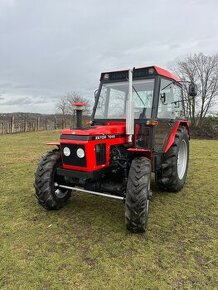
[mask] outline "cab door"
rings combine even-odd
[[[155,133],[154,148],[155,152],[164,152],[165,147],[171,131],[177,119],[181,119],[183,110],[182,95],[182,88],[173,81],[165,78],[161,78],[161,80],[158,101],[158,109],[157,114],[158,124],[155,129]]]

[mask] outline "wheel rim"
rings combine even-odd
[[[184,176],[186,171],[187,163],[187,156],[188,158],[187,149],[187,144],[185,140],[182,140],[182,141],[179,148],[178,155],[177,164],[177,168],[178,176],[180,180],[183,179]]]

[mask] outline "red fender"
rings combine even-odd
[[[177,131],[179,127],[179,126],[183,126],[186,127],[186,128],[188,132],[189,138],[190,140],[190,127],[189,129],[190,122],[186,120],[181,120],[177,121],[172,129],[169,137],[166,144],[164,152],[166,153],[170,148],[173,145]]]
[[[152,154],[151,150],[140,148],[128,148],[127,150],[130,152],[135,153],[139,153],[146,156],[147,158],[151,160],[152,156]]]
[[[60,148],[60,142],[48,142],[50,143],[46,143],[46,145],[53,146],[55,145],[56,146],[59,148]]]

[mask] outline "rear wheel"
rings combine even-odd
[[[189,137],[187,131],[185,127],[180,127],[177,132],[174,143],[169,150],[165,155],[161,168],[157,173],[157,183],[160,190],[165,191],[172,191],[176,192],[180,191],[183,187],[186,179],[188,166],[189,156]]]
[[[43,156],[39,164],[35,174],[35,194],[38,199],[39,204],[40,204],[44,207],[49,210],[56,210],[64,206],[66,202],[70,197],[72,191],[68,190],[60,189],[55,187],[55,183],[59,184],[64,182],[63,177],[57,175],[56,172],[57,168],[61,165],[61,158],[60,151],[56,149],[50,152]]]
[[[150,160],[145,157],[138,157],[133,160],[130,169],[128,178],[126,195],[125,208],[125,218],[126,226],[128,230],[135,233],[138,232],[144,232],[147,226],[148,214],[149,203],[150,189],[150,185],[151,165]]]

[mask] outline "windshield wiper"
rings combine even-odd
[[[134,86],[132,86],[135,92],[145,107],[146,107],[145,103],[144,102],[137,91]]]
[[[171,82],[162,89],[160,90],[163,91],[164,90],[172,84],[175,84],[175,81],[173,81]]]

